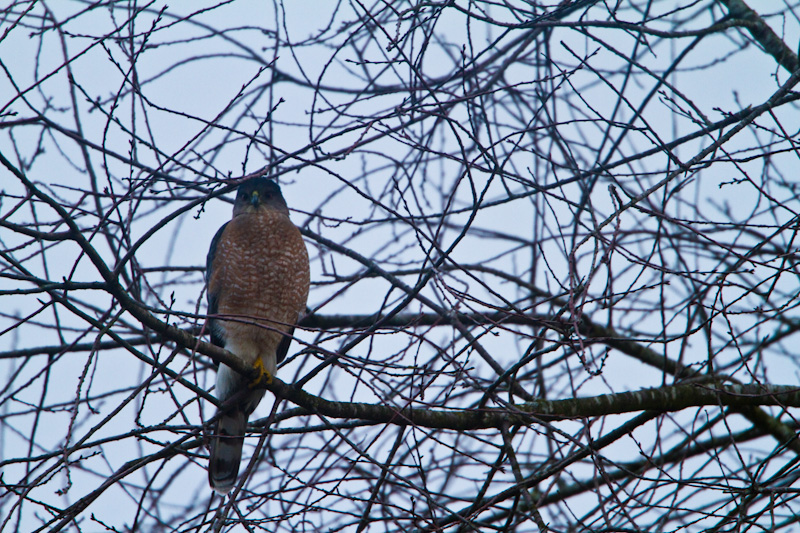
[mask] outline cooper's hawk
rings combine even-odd
[[[257,177],[240,185],[235,201],[232,220],[221,227],[213,238],[207,258],[206,276],[210,335],[213,343],[226,349],[245,362],[272,376],[287,353],[296,322],[305,308],[309,286],[309,263],[307,251],[298,228],[290,221],[288,208],[276,182]],[[249,380],[221,363],[216,377],[216,396],[222,402],[236,396],[235,405],[220,413],[210,448],[209,481],[212,488],[220,494],[227,494],[235,483],[238,474],[247,419],[265,394],[264,389],[254,389]]]

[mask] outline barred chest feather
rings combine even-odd
[[[209,290],[214,292],[218,299],[216,327],[223,330],[227,349],[251,363],[258,357],[273,356],[281,339],[281,332],[287,332],[304,310],[309,288],[309,276],[307,251],[300,232],[284,213],[269,211],[237,216],[228,223],[221,237],[214,259],[213,275],[209,282]]]

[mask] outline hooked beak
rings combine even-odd
[[[252,196],[251,194],[250,202],[253,207],[255,208],[259,207],[260,199],[258,191],[253,191]]]

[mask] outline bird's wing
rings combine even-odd
[[[210,284],[213,273],[213,266],[219,241],[228,223],[226,221],[219,229],[211,241],[206,263],[206,280],[208,307],[208,315],[215,315],[218,310],[218,299],[217,288],[212,288]],[[212,343],[220,347],[224,347],[224,339],[219,328],[213,326],[214,320],[210,319],[208,323],[209,327],[209,331]]]
[[[293,334],[295,328],[293,325],[284,335],[281,340],[277,348],[276,353],[276,361],[278,364],[283,361],[287,353],[291,343]]]

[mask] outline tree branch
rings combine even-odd
[[[731,17],[749,22],[745,26],[756,42],[782,66],[791,74],[800,68],[797,54],[786,45],[763,19],[742,0],[717,0],[726,6]]]

